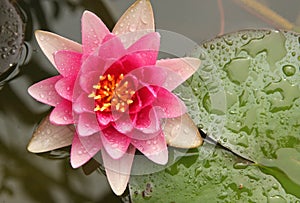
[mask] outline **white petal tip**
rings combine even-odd
[[[74,131],[75,131],[73,126],[58,126],[51,124],[49,120],[49,116],[47,116],[39,125],[33,134],[33,135],[27,147],[27,151],[34,153],[40,153],[45,152],[64,147],[71,145],[73,137]]]
[[[181,148],[187,148],[185,149],[199,147],[203,142],[203,140],[197,128],[191,118],[186,114],[185,114],[181,116],[180,117],[168,119],[164,128],[165,129],[163,129],[167,144],[174,147]]]
[[[126,189],[127,185],[129,180],[130,174],[123,174],[110,170],[106,169],[106,173],[108,180],[109,183],[113,192],[117,195],[119,196],[123,194]]]

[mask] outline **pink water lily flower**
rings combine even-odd
[[[171,59],[157,60],[160,44],[160,36],[154,29],[154,20],[151,5],[148,0],[138,0],[124,13],[111,33],[99,17],[90,12],[85,11],[82,17],[82,45],[52,33],[41,31],[36,32],[37,40],[42,50],[60,74],[35,84],[29,88],[29,93],[37,100],[54,107],[48,119],[38,127],[28,147],[29,151],[36,152],[42,152],[66,146],[71,144],[71,164],[75,169],[85,164],[100,151],[108,180],[114,193],[120,196],[126,188],[129,178],[135,151],[139,151],[152,161],[158,164],[166,164],[168,160],[168,154],[167,145],[184,148],[190,148],[200,146],[202,141],[196,127],[186,112],[186,108],[183,102],[171,92],[193,74],[198,68],[200,64],[200,59],[190,57]],[[41,133],[46,130],[50,131],[47,133]]]

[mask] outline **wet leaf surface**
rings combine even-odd
[[[154,174],[142,176],[132,176],[130,183],[130,191],[133,203],[142,202],[179,202],[188,202],[192,203],[201,202],[276,202],[296,202],[298,199],[292,195],[286,193],[279,182],[274,177],[261,172],[257,166],[248,163],[237,157],[229,152],[210,144],[205,143],[203,147],[193,151],[194,156],[190,153],[173,165],[165,170]]]

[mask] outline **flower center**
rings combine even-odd
[[[132,96],[136,93],[131,89],[133,89],[129,82],[123,80],[124,76],[123,74],[117,75],[119,76],[108,74],[102,76],[101,77],[100,75],[98,84],[97,84],[92,87],[96,90],[89,95],[90,98],[94,98],[95,102],[95,106],[94,111],[109,112],[107,111],[115,110],[120,112],[124,112],[128,109],[128,105],[132,103],[133,103]]]

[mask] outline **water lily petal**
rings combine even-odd
[[[148,65],[155,65],[159,50],[160,44],[160,37],[159,33],[155,32],[154,32],[147,34],[141,38],[133,44],[127,49],[128,55],[132,55],[136,58],[140,58],[139,60],[141,63],[139,67],[145,66]]]
[[[56,66],[57,69],[61,75],[65,77],[76,76],[81,66],[82,53],[66,50],[61,50],[63,51],[58,51],[54,53],[54,59]]]
[[[182,114],[184,115],[175,118],[167,119],[164,127],[163,130],[166,140],[167,144],[170,146],[181,148],[193,148],[198,147],[202,144],[203,140],[199,132],[197,127],[189,116],[188,114]]]
[[[99,46],[98,56],[104,59],[114,59],[116,60],[120,58],[126,54],[126,50],[120,38],[117,36],[113,34],[109,34],[105,37],[104,41],[100,47]]]
[[[72,144],[70,157],[71,161],[71,164],[73,168],[77,168],[81,166],[87,162],[101,149],[102,145],[99,134],[95,134],[88,137],[79,137],[77,133],[75,133],[74,136]]]
[[[93,113],[94,111],[94,100],[90,98],[88,98],[88,94],[84,93],[82,93],[75,101],[73,104],[73,110],[77,113],[82,113],[86,112],[89,113]]]
[[[82,51],[81,45],[71,40],[65,38],[53,33],[39,30],[35,32],[35,34],[36,38],[39,45],[43,52],[47,57],[52,64],[56,67],[54,60],[53,54],[57,51],[62,50],[66,50],[73,51],[81,53]]]
[[[134,119],[136,119],[136,117],[133,113],[132,115],[126,113],[122,113],[124,114],[117,120],[113,123],[114,128],[121,133],[126,134],[132,131],[134,127]],[[113,115],[114,117],[114,112]]]
[[[134,70],[130,72],[126,75],[124,79],[126,79],[129,77],[133,77],[138,79],[140,84],[137,88],[139,89],[143,87],[144,86],[163,86],[166,81],[166,78],[170,76],[168,75],[173,73],[172,72],[162,68],[154,66],[149,66],[145,67],[141,67]]]
[[[83,14],[82,19],[82,38],[83,50],[84,54],[89,54],[93,52],[96,48],[100,46],[105,36],[110,33],[110,32],[106,26],[102,21],[101,19],[97,17],[94,13],[87,11],[86,10]]]
[[[168,161],[168,151],[165,138],[162,132],[160,134],[150,139],[146,140],[133,139],[132,142],[133,145],[142,153],[148,158],[154,162],[158,164],[165,165]]]
[[[103,74],[104,70],[102,70],[107,62],[100,57],[96,55],[89,55],[83,63],[81,68],[82,74],[85,74],[91,72],[100,72],[98,73],[99,75]]]
[[[61,102],[63,98],[56,92],[55,87],[55,83],[61,79],[63,77],[61,76],[56,76],[49,78],[34,84],[28,88],[28,93],[37,100],[43,103],[47,104],[51,106],[55,106]]]
[[[152,105],[157,108],[158,108],[159,116],[161,118],[168,118],[177,117],[185,113],[186,111],[186,107],[184,103],[176,96],[174,94],[163,88],[159,88],[159,90],[157,93],[157,97],[155,101],[154,101]]]
[[[88,136],[100,131],[100,128],[97,121],[96,117],[94,113],[82,113],[81,115],[80,113],[78,120],[77,129],[79,136]]]
[[[40,153],[45,152],[64,147],[71,145],[73,137],[75,130],[73,125],[62,126],[54,125],[50,122],[49,117],[50,116],[46,116],[41,122],[35,130],[27,148],[29,152],[36,153]]]
[[[55,87],[56,92],[63,98],[67,100],[72,101],[73,97],[73,93],[75,78],[74,76],[70,77],[67,77],[63,78],[56,82]]]
[[[143,132],[143,133],[152,134],[159,131],[160,129],[160,124],[161,124],[156,112],[155,108],[152,107],[154,106],[149,105],[141,110],[141,111],[137,113],[137,116],[135,124],[135,128]]]
[[[108,181],[113,191],[116,195],[122,195],[125,190],[127,186],[128,181],[129,181],[132,164],[134,159],[135,149],[133,146],[129,146],[127,152],[124,156],[117,160],[110,157],[110,155],[104,150],[101,151],[102,156]]]
[[[153,12],[151,4],[149,0],[138,0],[129,8],[127,10],[121,17],[114,27],[113,32],[114,33],[118,35],[124,34],[135,31],[147,30],[154,31],[155,27],[154,23],[154,19]]]
[[[72,124],[74,123],[73,119],[72,110],[72,104],[70,101],[64,100],[58,104],[52,111],[49,119],[51,123],[58,125],[65,125]]]
[[[100,131],[102,132],[102,136],[101,137],[103,145],[107,153],[114,159],[118,159],[122,157],[126,152],[131,141],[131,139],[125,135],[119,132],[112,127],[110,127]]]
[[[100,76],[97,71],[87,73],[83,74],[82,73],[79,80],[80,86],[87,94],[90,94],[96,90],[93,87],[93,86],[98,84],[99,80],[99,76]]]
[[[114,116],[109,112],[104,112],[98,111],[97,110],[96,115],[99,125],[105,126],[109,124],[112,121],[114,121]],[[117,114],[116,115],[117,117]]]
[[[154,88],[150,86],[147,86],[140,89],[135,93],[135,97],[132,99],[134,100],[132,104],[128,107],[130,108],[129,110],[132,115],[132,113],[136,113],[138,112],[143,108],[148,105],[152,104],[156,97],[156,90],[158,88]]]
[[[176,77],[176,80],[171,77],[167,78],[173,81],[166,82],[164,87],[170,91],[174,90],[175,88],[188,79],[191,75],[195,73],[199,67],[201,62],[200,59],[188,57],[184,57],[186,58],[178,58],[170,59],[158,60],[156,64],[156,66],[166,68],[177,74],[180,77]]]
[[[141,51],[146,51],[146,53],[149,51],[153,51],[157,53],[158,53],[160,45],[160,34],[157,32],[153,32],[146,34],[133,44],[127,49],[128,53],[140,52]],[[151,64],[150,64],[148,65],[153,65]],[[156,61],[156,58],[155,59]]]

